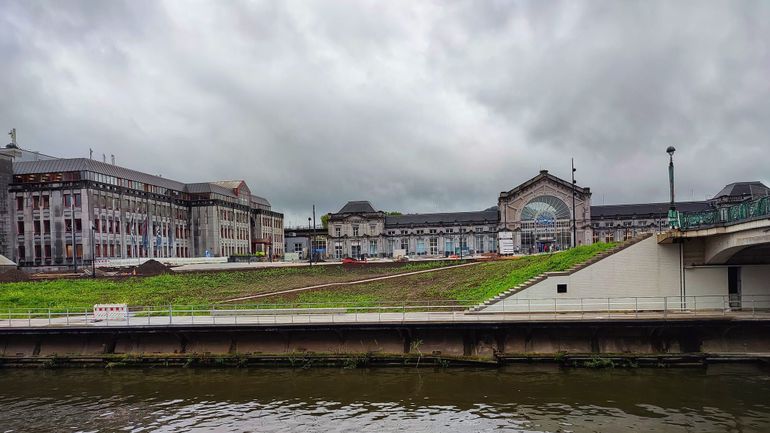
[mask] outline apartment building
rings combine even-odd
[[[0,169],[5,177],[5,214],[8,224],[3,248],[7,256],[23,266],[54,267],[88,263],[92,260],[115,258],[222,256],[262,252],[274,258],[283,255],[283,214],[271,210],[268,200],[252,194],[246,182],[239,180],[189,184],[86,158],[25,160],[17,161],[4,151],[0,158]]]

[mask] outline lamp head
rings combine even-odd
[[[669,146],[666,150],[667,153],[672,157],[676,149],[673,146]]]

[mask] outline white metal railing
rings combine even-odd
[[[99,326],[241,325],[298,324],[442,322],[580,320],[641,319],[657,319],[729,316],[748,318],[770,318],[770,295],[744,296],[739,300],[725,296],[713,296],[661,297],[625,297],[552,299],[532,299],[501,302],[476,312],[469,312],[472,302],[454,301],[428,301],[416,303],[384,303],[376,305],[364,305],[353,303],[321,304],[268,304],[250,305],[232,304],[200,305],[140,306],[128,307],[128,313],[117,319],[108,315],[95,315],[92,307],[68,309],[45,308],[25,309],[18,308],[0,309],[0,328]]]

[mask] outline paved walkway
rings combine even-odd
[[[437,324],[460,323],[509,323],[524,322],[646,320],[677,321],[682,320],[724,319],[737,320],[770,320],[770,312],[766,311],[725,312],[717,311],[685,312],[620,312],[548,313],[470,314],[461,311],[421,312],[395,311],[396,308],[377,312],[348,313],[337,309],[314,309],[314,311],[302,310],[302,314],[290,314],[279,310],[276,314],[262,310],[218,310],[212,315],[176,315],[184,312],[177,312],[170,316],[160,311],[154,312],[152,316],[137,316],[134,312],[128,319],[116,320],[93,321],[93,315],[73,314],[66,317],[48,317],[0,319],[0,329],[15,328],[19,329],[30,328],[92,327],[97,328],[119,326],[143,327],[188,326],[192,325],[209,326],[239,325],[245,326],[296,325],[312,324],[317,325],[342,324],[379,324],[426,323]]]
[[[420,274],[434,272],[480,264],[482,262],[472,262],[463,264],[423,270],[401,273],[397,274],[352,281],[327,283],[316,285],[279,291],[256,294],[242,297],[234,298],[222,301],[219,303],[227,303],[272,296],[323,288],[335,286],[346,286],[397,278]]]

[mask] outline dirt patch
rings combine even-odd
[[[159,275],[168,273],[172,272],[170,268],[155,260],[151,259],[143,263],[136,268],[136,273],[139,275],[148,276]]]
[[[27,281],[31,279],[30,275],[20,270],[16,269],[13,269],[5,272],[0,273],[0,282],[18,282]]]

